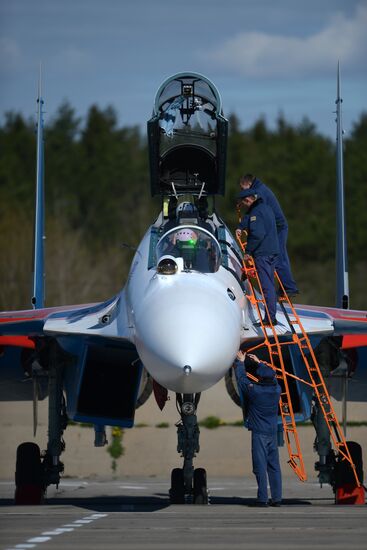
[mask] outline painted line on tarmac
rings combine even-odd
[[[68,533],[72,532],[77,528],[82,527],[87,524],[88,525],[94,521],[108,516],[109,514],[97,513],[74,521],[68,524],[65,524],[59,528],[54,529],[49,531],[45,531],[39,536],[29,538],[26,542],[17,544],[13,546],[7,548],[6,550],[24,550],[33,548],[37,548],[37,545],[52,540],[52,536],[57,536],[64,533]]]

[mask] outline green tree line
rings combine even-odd
[[[114,108],[101,109],[92,105],[83,123],[69,103],[64,103],[45,127],[46,249],[46,305],[91,302],[106,299],[122,287],[126,279],[133,253],[124,243],[137,246],[148,226],[159,212],[160,201],[150,197],[147,144],[145,133],[137,127],[120,126]],[[242,129],[237,118],[231,114],[227,164],[226,196],[217,200],[217,210],[233,230],[238,222],[235,205],[240,174],[252,172],[270,186],[278,197],[289,223],[288,251],[301,293],[299,302],[329,305],[335,304],[335,183],[336,175],[335,142],[317,132],[316,127],[306,118],[297,126],[291,125],[280,114],[275,129],[270,129],[261,117],[250,129]],[[23,119],[22,114],[11,112],[5,115],[0,131],[0,309],[30,308],[36,152],[35,121]],[[351,283],[351,307],[367,308],[365,285],[367,268],[367,113],[363,113],[345,140],[345,178],[349,260]]]

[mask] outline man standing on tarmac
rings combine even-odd
[[[238,197],[242,198],[243,192],[251,188],[254,193],[260,193],[264,201],[273,211],[275,217],[279,244],[279,255],[277,259],[275,268],[278,274],[288,296],[293,296],[300,293],[297,286],[292,273],[286,246],[288,233],[288,225],[284,214],[276,197],[269,187],[268,187],[255,176],[251,174],[245,174],[240,180],[241,191]]]
[[[251,255],[253,257],[267,307],[262,323],[266,325],[276,325],[276,307],[277,301],[274,277],[274,271],[279,250],[278,238],[275,218],[272,209],[265,204],[260,194],[255,194],[251,188],[242,192],[243,198],[243,202],[248,209],[247,213],[241,221],[236,231],[237,238],[240,238],[242,230],[246,230],[247,234],[247,241],[244,259],[248,260]],[[261,322],[254,323],[255,326],[261,326]]]
[[[246,359],[256,364],[256,371],[257,383],[250,380],[247,376],[245,366],[246,353],[240,350],[234,365],[237,382],[239,390],[242,395],[245,414],[245,424],[252,433],[252,455],[253,473],[255,474],[258,486],[257,499],[254,505],[261,507],[273,506],[277,507],[281,505],[282,495],[282,481],[277,441],[278,419],[278,406],[281,390],[276,380],[275,373],[272,369],[261,362],[256,355],[248,354]],[[267,488],[268,480],[270,485],[271,501],[268,503],[268,492]]]

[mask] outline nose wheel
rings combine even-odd
[[[171,504],[185,504],[185,487],[184,480],[183,469],[179,468],[174,468],[171,473],[171,487],[169,492],[170,500]]]
[[[201,468],[194,469],[193,463],[193,459],[200,450],[199,441],[200,430],[198,426],[196,412],[198,403],[200,399],[200,394],[176,394],[176,401],[177,409],[182,419],[176,424],[178,440],[177,451],[180,453],[184,460],[183,468],[176,468],[172,470],[171,477],[171,487],[169,493],[171,504],[183,504],[187,502],[192,502],[195,504],[208,504],[208,496],[206,471]]]

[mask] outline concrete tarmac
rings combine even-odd
[[[45,504],[41,506],[14,506],[12,502],[14,487],[13,482],[7,481],[0,482],[0,549],[14,549],[57,550],[67,548],[86,549],[177,550],[190,549],[194,550],[253,549],[330,549],[337,550],[367,548],[367,506],[335,506],[332,490],[329,486],[320,487],[314,482],[301,483],[295,479],[284,479],[284,502],[281,508],[256,508],[251,506],[256,496],[256,484],[253,477],[229,478],[218,477],[209,479],[210,505],[170,505],[168,498],[169,478],[162,478],[149,477],[123,478],[116,480],[96,480],[64,479],[58,489],[50,486]]]

